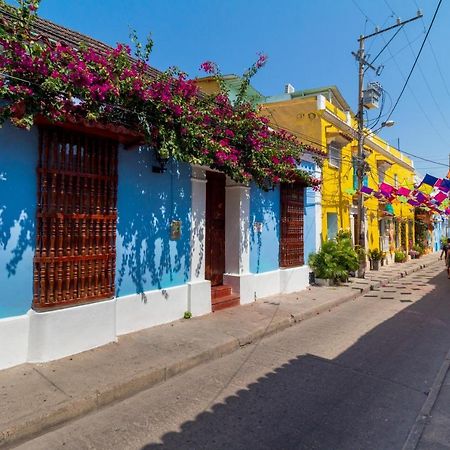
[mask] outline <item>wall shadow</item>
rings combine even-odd
[[[143,450],[166,449],[336,449],[342,450],[369,449],[401,449],[450,346],[450,308],[447,278],[441,273],[429,281],[436,288],[421,299],[371,330],[336,358],[330,360],[311,355],[299,355],[235,394],[226,398],[224,402],[214,404],[210,410],[202,412],[194,420],[183,423],[180,431],[167,433],[162,438],[162,444],[147,444]]]
[[[264,191],[260,189],[253,183],[251,184],[250,205],[249,236],[250,242],[250,269],[252,273],[258,273],[276,270],[279,268],[279,250],[280,228],[280,196],[279,187],[275,187],[273,191]]]
[[[189,279],[190,263],[190,215],[191,193],[190,170],[189,165],[170,160],[164,173],[152,173],[152,166],[159,166],[152,149],[141,148],[137,150],[126,152],[120,149],[119,160],[118,210],[117,237],[116,243],[117,249],[116,292],[117,296],[139,293],[143,294],[146,290],[161,289],[184,284]],[[181,236],[177,239],[171,239],[171,223],[174,219],[181,221]]]
[[[0,318],[23,314],[31,307],[33,271],[33,260],[35,245],[36,188],[36,172],[38,141],[37,129],[26,131],[17,129],[6,123],[0,131],[0,262],[0,285],[2,289],[2,294],[0,298]]]

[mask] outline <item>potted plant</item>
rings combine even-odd
[[[373,270],[379,270],[380,265],[380,261],[381,261],[383,257],[383,253],[377,248],[373,249],[368,250],[368,257],[371,264],[372,271]]]
[[[396,250],[394,256],[394,261],[397,263],[403,263],[406,259],[406,254],[401,250]]]
[[[324,242],[319,252],[311,254],[308,261],[309,265],[314,271],[316,284],[321,285],[329,286],[340,282],[347,281],[351,271],[355,271],[358,267],[358,258],[356,253],[352,247],[351,241],[347,236],[339,235],[333,240],[328,240]]]

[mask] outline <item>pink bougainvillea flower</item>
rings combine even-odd
[[[265,65],[266,61],[267,63],[268,56],[262,53],[258,53],[259,57],[256,63],[256,68],[258,68],[258,69]]]
[[[207,73],[208,73],[212,74],[216,72],[216,69],[217,67],[215,63],[211,61],[205,61],[200,65],[200,69]]]

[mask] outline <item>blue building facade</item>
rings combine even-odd
[[[145,147],[126,148],[118,143],[117,174],[117,221],[115,233],[114,295],[85,302],[46,308],[34,308],[33,304],[39,284],[34,264],[38,228],[39,207],[38,191],[40,131],[36,126],[27,132],[6,124],[0,131],[0,283],[2,290],[0,307],[0,369],[28,361],[37,362],[52,360],[112,342],[120,335],[179,319],[187,310],[198,316],[212,311],[212,282],[207,278],[205,237],[209,233],[206,201],[208,190],[207,175],[211,169],[170,160],[162,170],[153,150]],[[225,261],[223,281],[240,299],[241,304],[249,303],[260,297],[304,289],[308,284],[308,266],[280,268],[281,216],[281,190],[279,186],[266,192],[253,185],[240,185],[227,178],[224,185],[225,213],[224,244]],[[304,188],[304,260],[314,248],[315,230],[319,229],[316,209],[317,193],[309,189]],[[78,274],[57,267],[49,282],[70,288]],[[59,231],[46,229],[48,234],[54,233],[54,249],[58,248]],[[79,127],[80,136],[95,134],[95,130]],[[305,159],[304,169],[314,171],[318,168]],[[103,228],[92,231],[100,243]],[[96,189],[94,182],[80,191]],[[95,266],[86,265],[83,270],[94,270]],[[91,275],[88,283],[93,283],[97,275]],[[75,188],[71,187],[67,195],[73,195]]]
[[[435,215],[433,223],[434,228],[433,233],[433,250],[437,252],[441,250],[441,243],[443,239],[450,237],[450,227],[449,220],[447,216],[441,216]]]

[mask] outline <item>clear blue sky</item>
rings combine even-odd
[[[357,37],[362,33],[369,34],[377,24],[382,27],[394,23],[397,16],[404,19],[414,16],[419,6],[424,14],[424,18],[406,26],[378,59],[385,67],[380,77],[368,72],[366,79],[379,81],[395,101],[419,49],[439,0],[188,0],[42,0],[40,16],[113,45],[117,42],[128,42],[129,29],[134,27],[142,38],[151,31],[155,44],[151,64],[160,70],[174,65],[185,71],[192,77],[199,75],[199,65],[205,60],[212,60],[218,63],[224,73],[241,74],[261,51],[269,55],[268,63],[253,80],[254,86],[265,95],[273,95],[281,92],[288,81],[298,90],[334,84],[338,86],[352,108],[356,109],[357,87],[357,65],[350,52],[357,50]],[[450,38],[450,1],[444,0],[419,62],[398,107],[392,117],[396,124],[393,128],[384,130],[381,134],[395,146],[399,137],[401,149],[447,165],[450,151],[450,60],[448,53]],[[423,173],[428,172],[440,177],[447,172],[444,167],[415,159],[416,167]],[[369,53],[375,56],[393,32],[366,42]],[[391,103],[387,99],[385,111],[389,110]]]

